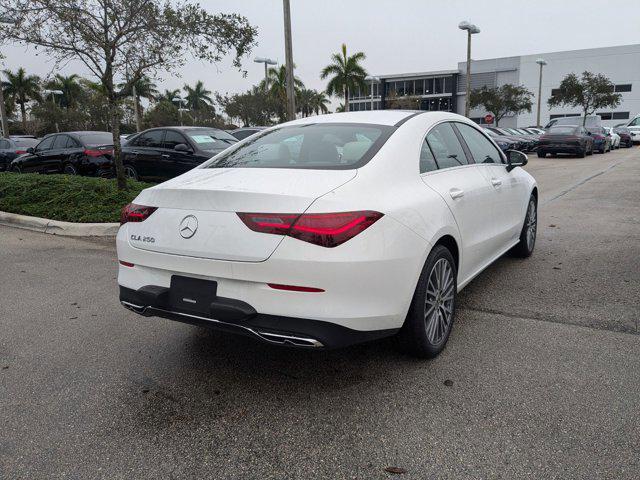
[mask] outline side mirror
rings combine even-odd
[[[182,143],[178,144],[174,147],[174,149],[175,151],[185,153],[191,153],[192,150],[186,144]]]
[[[28,147],[30,148],[27,148],[26,152],[30,154],[34,154],[35,153],[35,149],[32,147]]]
[[[590,136],[592,136],[592,133],[589,131],[587,131],[587,135]]]
[[[506,168],[508,173],[517,167],[522,167],[528,164],[528,157],[525,153],[515,150],[507,150],[505,153],[507,157],[508,164]]]

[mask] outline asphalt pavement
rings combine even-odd
[[[639,479],[640,475],[640,203],[640,150],[636,148],[585,158],[530,159],[527,169],[537,178],[541,192],[538,245],[531,259],[502,258],[460,293],[458,317],[446,350],[434,361],[418,361],[398,354],[389,340],[336,351],[315,352],[276,348],[249,339],[155,318],[143,318],[121,308],[117,297],[115,248],[112,241],[66,238],[0,226],[0,479],[168,478],[279,479],[579,478]]]

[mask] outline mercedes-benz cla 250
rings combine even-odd
[[[121,304],[134,312],[243,333],[272,344],[306,347],[335,347],[395,335],[405,350],[421,357],[434,357],[444,348],[453,325],[457,293],[491,263],[510,250],[521,256],[530,256],[535,246],[538,191],[534,179],[521,168],[528,158],[517,150],[504,152],[473,122],[454,114],[440,112],[373,111],[308,117],[264,130],[232,146],[191,171],[144,191],[122,211],[122,224],[117,237]]]

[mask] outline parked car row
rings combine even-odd
[[[596,151],[603,154],[624,145],[631,148],[632,144],[629,135],[622,136],[615,132],[614,129],[597,126],[588,127],[569,125],[553,125],[545,134],[540,137],[539,145],[537,153],[540,158],[544,158],[548,154],[554,155],[561,154],[574,154],[581,158],[592,154]]]
[[[23,138],[9,139],[0,139],[0,171],[7,170],[19,173],[61,173],[86,176],[113,177],[115,173],[113,157],[114,148],[112,134],[108,132],[92,131],[52,133],[39,140]],[[150,129],[128,137],[122,147],[122,157],[126,176],[136,180],[163,181],[179,175],[197,166],[238,141],[235,137],[219,129],[199,127],[167,127]]]

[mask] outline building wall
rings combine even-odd
[[[622,103],[614,109],[609,108],[603,109],[607,112],[629,112],[630,119],[640,112],[640,45],[621,46],[563,52],[548,53],[520,57],[520,82],[535,93],[537,101],[539,67],[535,62],[537,58],[544,58],[548,63],[543,69],[541,120],[543,125],[548,122],[552,114],[572,114],[581,113],[579,109],[568,107],[557,107],[551,110],[548,107],[547,102],[551,95],[552,89],[559,87],[562,80],[568,73],[575,73],[579,75],[585,71],[604,74],[615,84],[632,84],[632,91],[622,93]],[[536,102],[531,113],[521,114],[518,119],[518,126],[527,126],[536,124]],[[622,119],[602,121],[605,125],[612,126],[626,121]]]

